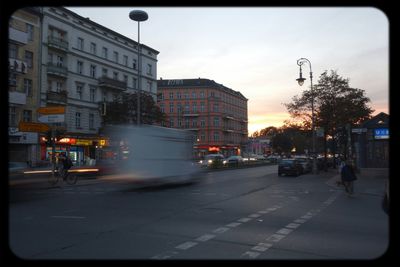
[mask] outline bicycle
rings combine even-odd
[[[61,177],[62,177],[63,181],[70,185],[76,184],[77,180],[77,175],[73,173],[72,173],[68,170],[65,171],[61,170],[61,171],[57,168],[56,167],[54,174],[55,175],[50,175],[48,180],[51,185],[56,185]]]

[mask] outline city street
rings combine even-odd
[[[208,172],[199,182],[192,184],[162,186],[141,188],[134,184],[102,179],[82,179],[74,186],[51,187],[45,182],[31,186],[10,187],[9,216],[9,247],[16,256],[25,259],[137,259],[152,260],[175,259],[223,259],[234,260],[241,259],[256,260],[271,259],[320,260],[353,259],[372,260],[384,254],[389,243],[389,230],[388,217],[381,208],[381,201],[388,172],[384,169],[362,170],[355,184],[355,197],[348,197],[341,186],[336,185],[338,171],[331,169],[318,175],[306,174],[296,177],[283,176],[278,178],[276,165]]]

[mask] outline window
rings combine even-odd
[[[17,59],[18,57],[18,46],[14,44],[9,44],[9,56],[10,58]]]
[[[202,102],[200,104],[200,110],[201,112],[205,112],[205,104],[206,103]]]
[[[29,51],[25,51],[25,61],[27,62],[28,68],[32,68],[33,66],[33,53]]]
[[[192,99],[196,99],[196,92],[194,90],[192,93]]]
[[[190,119],[189,118],[185,118],[185,128],[189,128],[190,126]]]
[[[9,74],[9,85],[12,86],[16,86],[17,84],[17,77],[16,73],[12,72]]]
[[[103,68],[102,71],[102,75],[106,77],[108,76],[108,70],[105,68]]]
[[[90,75],[92,78],[96,78],[96,66],[95,65],[91,65],[90,68]]]
[[[214,127],[219,127],[219,117],[214,117]]]
[[[91,86],[90,89],[90,100],[91,102],[95,102],[96,96],[96,87]]]
[[[24,110],[23,113],[23,121],[26,122],[32,122],[32,111],[30,110]]]
[[[137,60],[135,59],[133,59],[133,69],[135,69],[136,71],[137,65]]]
[[[195,117],[192,121],[192,126],[193,128],[197,128],[197,120]]]
[[[205,128],[205,119],[203,118],[201,118],[200,123],[201,128]]]
[[[89,129],[94,129],[94,114],[90,113],[89,116]]]
[[[96,54],[96,44],[92,42],[90,45],[90,53],[94,54],[95,56]]]
[[[128,56],[124,55],[123,58],[123,64],[126,66],[128,66]]]
[[[160,109],[162,113],[165,113],[165,107],[164,103],[161,103],[160,105]]]
[[[170,103],[170,113],[173,113],[174,111],[174,103]]]
[[[118,80],[119,73],[117,72],[113,72],[113,78],[114,80]]]
[[[150,81],[147,82],[148,88],[148,92],[151,92],[152,94],[152,82]]]
[[[173,100],[171,99],[173,99],[173,94],[174,96],[173,92],[170,92],[169,95],[169,99]]]
[[[214,103],[213,107],[213,111],[216,112],[220,111],[219,110],[219,105]]]
[[[186,90],[186,92],[184,92],[184,98],[187,99],[189,98],[189,94]]]
[[[214,132],[213,139],[214,137],[214,141],[219,141],[219,132]]]
[[[181,99],[181,92],[178,91],[176,94],[177,95],[177,99]]]
[[[118,52],[114,51],[114,62],[118,63],[118,59],[119,55]]]
[[[32,41],[33,39],[34,32],[34,28],[33,25],[32,25],[28,23],[26,23],[26,31],[28,34],[28,41]]]
[[[82,74],[83,72],[83,62],[81,61],[77,61],[77,72],[78,74]]]
[[[197,113],[197,104],[195,101],[192,105],[192,107],[193,113]]]
[[[200,138],[201,141],[205,141],[205,134],[203,133],[201,133]]]
[[[106,59],[108,59],[108,49],[105,47],[103,47],[102,50],[102,57]]]
[[[83,51],[84,49],[84,39],[82,38],[78,38],[77,41],[77,47],[78,49]]]
[[[26,95],[30,97],[33,95],[32,90],[32,80],[28,79],[24,79],[24,90]]]
[[[182,106],[180,102],[178,102],[177,105],[177,111],[178,113],[182,113]]]
[[[123,75],[123,79],[126,84],[128,83],[128,76],[127,75]]]
[[[201,91],[200,94],[200,98],[204,98],[205,96],[204,91]]]
[[[174,126],[174,120],[172,117],[170,120],[170,127],[173,128]]]
[[[63,83],[58,81],[56,83],[56,92],[61,92],[63,88]]]
[[[80,112],[76,112],[75,115],[75,128],[81,128],[81,114]]]
[[[137,79],[135,78],[132,79],[133,83],[133,89],[137,89]]]
[[[147,66],[147,73],[148,75],[152,75],[152,66],[153,65],[149,64]]]
[[[76,90],[77,98],[81,100],[82,98],[83,88],[83,84],[77,84],[76,86]]]
[[[185,113],[189,113],[190,109],[190,106],[188,102],[185,102]]]
[[[9,126],[14,126],[14,128],[17,124],[16,113],[16,107],[11,106],[10,108],[9,106]]]
[[[63,57],[62,57],[58,55],[57,56],[57,62],[56,63],[57,67],[63,67]]]

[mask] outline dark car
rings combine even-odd
[[[299,157],[295,159],[297,160],[302,164],[303,168],[303,173],[308,173],[312,171],[312,160],[308,158],[304,157]]]
[[[243,157],[235,155],[233,156],[231,156],[227,158],[227,159],[223,161],[223,164],[227,166],[239,166],[243,164],[244,162],[244,161]]]
[[[281,176],[282,174],[289,175],[293,175],[298,176],[303,173],[303,167],[300,161],[296,159],[292,158],[288,158],[290,159],[282,159],[278,165],[278,175]]]

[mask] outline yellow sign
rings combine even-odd
[[[22,120],[19,124],[19,131],[24,132],[46,132],[50,130],[50,127],[47,125],[42,123],[28,122],[22,122]]]
[[[49,115],[50,114],[64,114],[65,112],[65,106],[52,106],[48,107],[41,107],[37,109],[37,112],[43,114]]]
[[[81,145],[88,146],[92,145],[92,140],[80,139],[76,139],[75,145]]]

